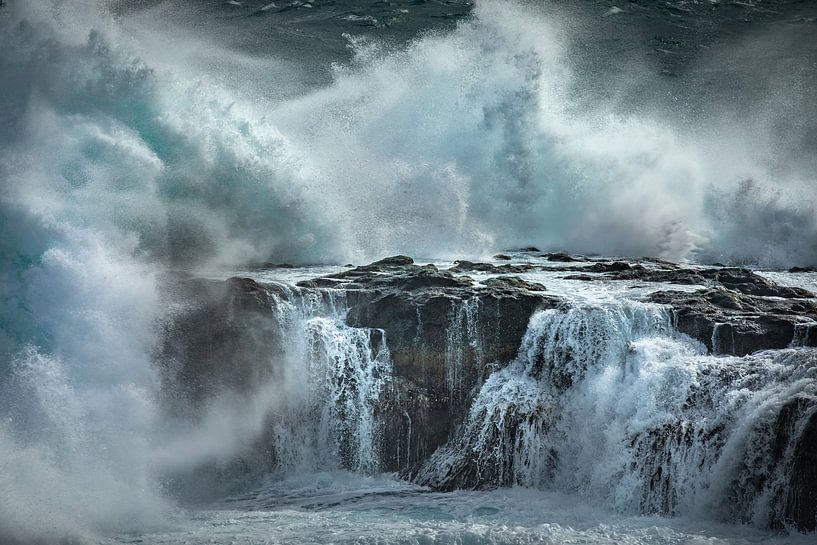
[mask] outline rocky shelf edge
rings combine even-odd
[[[543,286],[512,277],[497,277],[483,286],[475,283],[469,278],[438,269],[433,265],[418,266],[408,256],[396,256],[324,278],[300,283],[301,287],[311,288],[329,285],[345,291],[350,308],[347,318],[347,325],[383,330],[392,357],[394,373],[390,394],[381,408],[384,418],[392,424],[386,429],[384,461],[386,469],[410,472],[448,440],[467,412],[473,395],[497,363],[507,363],[516,355],[530,317],[536,310],[558,307],[563,301],[545,294]],[[452,369],[457,370],[457,376],[451,376]]]
[[[436,450],[453,439],[476,391],[491,371],[514,358],[531,315],[538,309],[566,308],[569,302],[547,294],[546,287],[512,276],[542,266],[528,263],[487,264],[461,261],[449,270],[416,265],[409,257],[397,256],[336,274],[299,283],[298,288],[327,299],[333,290],[343,291],[348,306],[347,325],[369,328],[373,337],[384,334],[394,363],[393,379],[379,409],[381,422],[385,422],[382,439],[382,470],[400,472],[409,478]],[[648,267],[636,262],[572,259],[559,255],[553,261],[573,264],[562,269],[550,264],[548,270],[562,270],[578,281],[623,280],[704,286],[695,292],[665,290],[652,293],[648,300],[671,306],[678,330],[700,341],[713,353],[743,355],[757,350],[783,348],[793,344],[817,347],[817,301],[809,291],[778,285],[745,268],[686,268],[657,260]],[[269,378],[270,369],[259,369],[254,354],[274,354],[284,346],[275,325],[275,300],[292,297],[292,290],[275,284],[262,284],[246,278],[232,278],[220,283],[182,275],[169,277],[167,284],[177,310],[165,326],[168,334],[159,354],[170,372],[164,374],[185,397],[196,402],[222,389],[247,390],[259,381]],[[473,270],[499,275],[480,285],[466,275]],[[459,343],[459,361],[452,362],[452,343]],[[453,364],[460,370],[456,378],[446,374]],[[817,449],[805,449],[812,458],[817,455]],[[798,527],[814,529],[801,519]],[[817,484],[817,475],[804,480]],[[472,488],[485,483],[469,483]]]

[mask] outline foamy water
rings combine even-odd
[[[223,506],[182,514],[167,530],[136,537],[121,536],[105,543],[146,543],[167,545],[183,543],[246,544],[300,543],[307,544],[468,544],[565,544],[572,543],[652,545],[701,544],[739,544],[768,543],[791,545],[811,543],[811,536],[783,536],[742,527],[706,523],[696,520],[622,515],[588,503],[568,494],[518,488],[481,492],[435,493],[385,477],[369,478],[346,474],[322,473],[298,477],[258,491],[258,498],[239,500],[236,507]]]

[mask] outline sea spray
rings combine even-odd
[[[0,390],[0,449],[7,464],[1,472],[0,538],[21,542],[153,527],[171,510],[161,483],[166,472],[183,471],[210,457],[229,459],[265,426],[269,410],[288,400],[275,388],[212,403],[207,414],[179,429],[162,414],[154,352],[166,309],[155,276],[168,267],[194,267],[272,258],[302,262],[349,260],[399,251],[459,255],[536,242],[561,249],[690,257],[770,264],[803,264],[815,261],[814,174],[770,170],[760,150],[772,149],[763,138],[751,139],[737,157],[725,157],[720,145],[742,130],[710,120],[713,136],[696,138],[659,119],[621,113],[591,96],[575,97],[571,70],[557,30],[532,8],[486,0],[451,33],[422,36],[398,52],[357,41],[355,64],[337,69],[332,84],[291,100],[267,101],[262,87],[226,85],[224,73],[204,71],[130,33],[127,16],[112,18],[99,1],[7,2],[0,9],[0,181]],[[550,448],[531,449],[553,420],[545,409],[521,436],[519,452],[531,453],[512,466],[549,467],[566,459]],[[377,368],[364,354],[358,335],[330,322],[317,333],[346,338],[342,357],[333,349],[319,349],[328,364],[350,360]],[[226,52],[172,30],[173,52],[200,48],[206,58]],[[356,444],[340,447],[350,466],[368,468],[369,450]],[[241,66],[268,69],[287,80],[279,64],[236,53]],[[806,391],[802,407],[792,411],[796,438],[810,408]],[[671,500],[646,510],[683,511],[683,497]],[[777,485],[762,484],[763,497],[778,503]],[[536,469],[513,477],[535,484],[542,473]],[[597,484],[579,489],[610,490],[602,471]],[[364,375],[365,393],[377,381],[375,372]],[[371,396],[363,398],[360,415],[368,419]],[[558,373],[585,385],[589,376]],[[625,486],[619,496],[625,505],[634,499]],[[525,413],[548,403],[536,397]],[[278,459],[296,461],[299,455],[280,453]],[[502,375],[488,382],[501,390]],[[746,517],[746,500],[735,507]],[[734,460],[745,450],[734,446]]]

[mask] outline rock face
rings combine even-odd
[[[776,426],[777,434],[775,445],[775,452],[778,456],[788,448],[794,448],[793,462],[787,496],[784,501],[786,507],[782,515],[770,521],[771,526],[780,528],[792,524],[802,531],[813,531],[817,529],[817,408],[813,399],[800,397],[786,403],[781,409]],[[805,425],[799,435],[799,439],[792,446],[792,438],[798,425],[805,421]]]
[[[225,390],[246,391],[266,378],[267,367],[258,365],[258,355],[274,351],[277,341],[270,310],[269,289],[249,279],[231,278],[224,283],[180,276],[166,278],[164,291],[176,301],[175,310],[165,326],[164,342],[159,350],[158,358],[164,367],[163,379],[165,383],[163,390],[169,394],[166,401],[174,406],[174,410],[186,411],[184,404],[194,406],[217,393]]]
[[[641,287],[660,282],[662,290],[652,292],[645,300],[671,307],[675,329],[701,342],[710,353],[741,356],[761,350],[817,345],[817,299],[806,290],[778,285],[747,269],[718,267],[691,268],[660,261],[601,260],[558,254],[536,255],[540,262],[518,262],[501,253],[498,264],[458,261],[447,271],[431,265],[418,265],[408,256],[396,256],[334,274],[299,282],[297,287],[259,283],[243,277],[214,282],[182,275],[168,276],[166,289],[176,309],[165,325],[166,341],[156,353],[163,366],[167,406],[178,414],[193,411],[207,399],[222,392],[245,393],[261,382],[276,381],[276,366],[258,364],[284,357],[280,305],[293,303],[296,296],[331,307],[336,296],[342,300],[346,328],[365,328],[374,348],[384,339],[391,357],[391,372],[375,412],[379,423],[378,448],[382,470],[421,480],[417,472],[437,455],[442,460],[464,426],[469,409],[491,373],[508,365],[518,354],[532,314],[543,309],[568,310],[570,301],[549,294],[546,286],[518,275],[546,269],[577,281],[629,281]],[[786,508],[772,517],[770,526],[795,525],[802,530],[814,530],[817,522],[817,400],[804,396],[785,401],[777,416],[774,460],[790,460],[788,497],[778,503]],[[439,488],[489,486],[506,481],[463,457],[459,466],[448,468],[458,476]],[[546,420],[540,408],[515,416],[513,404],[509,404],[503,433],[516,433],[514,426],[531,426],[531,418]],[[692,291],[667,289],[666,284],[701,287]],[[262,457],[262,463],[273,464],[274,460]],[[478,284],[470,275],[484,279]],[[762,479],[753,484],[762,489]]]
[[[340,289],[349,308],[346,320],[349,327],[370,328],[375,336],[383,332],[393,362],[393,376],[378,415],[384,425],[382,441],[382,469],[410,474],[439,447],[447,442],[467,411],[474,392],[492,370],[509,362],[515,356],[531,315],[538,309],[557,307],[562,302],[544,294],[544,286],[512,277],[498,277],[480,286],[469,278],[428,266],[417,266],[410,257],[396,256],[329,276],[300,282],[298,287],[320,299]],[[224,282],[185,278],[174,280],[173,290],[183,304],[166,329],[166,342],[160,352],[174,399],[181,399],[180,407],[188,408],[223,390],[244,391],[274,374],[275,366],[258,365],[259,360],[273,360],[282,354],[281,330],[276,322],[276,300],[292,297],[279,285],[259,283],[247,278],[232,278]]]
[[[438,270],[434,265],[418,266],[402,255],[328,277],[335,287],[344,289],[351,308],[347,316],[348,326],[383,329],[392,358],[395,378],[388,403],[383,408],[388,423],[384,445],[384,463],[387,470],[409,473],[448,440],[468,409],[474,391],[493,369],[510,361],[516,354],[530,317],[536,310],[557,307],[561,302],[545,295],[543,286],[514,278],[498,278],[484,286],[477,285],[469,278]],[[325,280],[304,282],[301,286],[322,285]],[[452,270],[460,271],[463,262]]]
[[[775,297],[755,296],[719,287],[692,293],[665,291],[655,293],[650,297],[651,301],[669,305],[674,309],[675,325],[678,330],[704,343],[711,353],[742,356],[759,350],[784,348],[791,345],[808,346],[817,346],[817,303],[812,299],[784,299]]]
[[[569,269],[577,273],[564,278],[584,281],[619,280],[701,286],[701,290],[693,292],[664,290],[651,294],[649,301],[670,306],[674,311],[676,329],[704,343],[710,353],[741,356],[765,349],[779,349],[791,346],[817,346],[817,300],[811,292],[801,288],[781,286],[747,269],[737,268],[684,268],[667,262],[657,262],[654,268],[619,261],[615,262],[598,262],[586,267]]]

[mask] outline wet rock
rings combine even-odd
[[[349,326],[368,328],[373,347],[386,340],[394,368],[376,412],[381,429],[382,471],[395,471],[441,489],[509,484],[509,466],[481,463],[478,459],[466,457],[424,480],[418,478],[418,469],[445,457],[481,385],[493,370],[501,368],[516,356],[531,315],[539,309],[562,308],[567,302],[544,293],[546,287],[513,275],[538,269],[539,265],[520,263],[493,264],[459,261],[450,270],[418,265],[408,256],[397,256],[298,284],[312,296],[343,291],[349,310],[345,318]],[[277,300],[287,298],[286,287],[236,277],[219,283],[180,275],[168,282],[168,291],[179,301],[177,312],[166,326],[167,334],[158,358],[164,369],[168,405],[180,411],[224,390],[242,392],[273,377],[274,366],[259,365],[259,361],[274,361],[282,349],[281,331],[275,322]],[[661,262],[596,261],[575,266],[565,259],[564,270],[579,273],[571,277],[584,280],[637,280],[640,286],[656,282],[702,286],[696,293],[666,290],[653,293],[648,300],[671,306],[678,330],[701,341],[712,353],[743,355],[759,350],[797,345],[817,347],[817,301],[809,291],[778,285],[746,269],[681,267]],[[790,484],[779,501],[779,519],[768,522],[771,526],[793,524],[804,530],[814,530],[817,502],[817,412],[812,399],[782,406],[776,427],[778,450],[793,449],[794,454],[773,458],[792,460]],[[654,497],[670,497],[669,480],[659,465],[645,469],[652,478],[645,481]],[[509,411],[504,430],[514,434],[532,413]],[[686,436],[659,429],[644,445],[660,445],[661,441],[686,440]],[[495,275],[480,285],[467,276],[468,271]],[[544,404],[536,413],[552,410]],[[562,270],[557,263],[547,270]],[[670,513],[671,504],[659,508]]]
[[[509,261],[512,259],[511,256],[504,254],[497,254],[493,256],[495,258],[493,259],[500,260]]]
[[[598,263],[593,266],[580,269],[584,271],[606,273],[602,278],[616,280],[638,280],[646,282],[654,282],[713,287],[719,286],[748,295],[789,298],[805,298],[815,296],[805,289],[778,285],[748,269],[740,268],[670,268],[651,269],[637,264],[630,266],[625,263],[615,263]]]
[[[561,278],[568,280],[587,281],[592,281],[597,280],[597,277],[595,277],[585,274],[581,274],[577,275],[568,275]]]
[[[495,274],[515,274],[533,271],[542,268],[529,263],[495,265],[487,263],[474,262],[461,260],[455,262],[454,266],[448,269],[451,272],[461,273],[478,272],[483,272]]]
[[[271,306],[270,289],[248,278],[231,278],[224,282],[175,276],[165,279],[163,289],[165,295],[175,301],[176,310],[164,325],[163,341],[157,354],[157,359],[162,369],[163,392],[167,394],[165,401],[169,409],[176,412],[191,410],[207,399],[226,390],[247,391],[268,377],[269,366],[258,365],[259,355],[274,355],[279,344]]]
[[[394,471],[401,470],[405,472],[427,460],[439,446],[447,441],[450,431],[447,426],[440,423],[449,422],[448,407],[438,399],[431,398],[429,392],[412,381],[401,377],[394,377],[389,383],[377,408],[376,417],[384,424],[382,432],[382,467]]]
[[[455,272],[494,272],[498,267],[488,263],[473,262],[462,260],[454,261],[455,265],[448,270]]]
[[[343,284],[343,280],[330,278],[318,278],[298,282],[295,284],[299,287],[308,288],[334,288],[339,285]]]
[[[363,266],[332,276],[346,292],[350,308],[346,319],[349,326],[382,329],[392,357],[395,395],[417,401],[398,409],[389,404],[384,410],[395,410],[393,423],[400,431],[387,426],[385,437],[393,437],[384,443],[385,469],[407,471],[447,441],[468,410],[470,399],[489,373],[491,364],[503,365],[515,357],[531,315],[540,308],[551,308],[561,304],[559,300],[542,295],[545,286],[512,277],[493,278],[484,285],[475,284],[470,278],[439,270],[434,266],[400,265],[381,265]],[[457,264],[463,268],[495,271],[503,268],[463,261]],[[414,424],[410,438],[396,440],[402,431],[407,431],[408,421]]]
[[[633,271],[640,273],[646,269],[640,265],[631,265],[628,263],[621,261],[615,261],[613,262],[598,262],[588,267],[585,267],[580,270],[584,271],[598,273],[617,273],[623,271]]]
[[[401,266],[410,265],[414,264],[414,260],[411,257],[403,255],[398,255],[396,256],[388,257],[378,261],[374,262],[366,267],[372,268],[385,267]]]
[[[811,333],[812,325],[817,325],[817,301],[809,299],[782,298],[752,295],[720,287],[693,292],[661,291],[651,295],[649,299],[653,302],[669,305],[673,310],[675,325],[678,330],[700,341],[714,354],[745,355],[759,350],[785,348],[793,343],[805,346],[817,346],[817,332]],[[799,332],[801,339],[796,339]]]
[[[491,288],[504,289],[510,289],[514,290],[519,289],[531,291],[546,291],[545,286],[539,283],[527,281],[517,277],[511,276],[500,276],[487,279],[483,284]]]
[[[556,301],[517,287],[504,286],[496,289],[479,287],[474,288],[424,289],[413,293],[398,289],[359,294],[347,317],[348,325],[383,329],[392,358],[394,375],[408,392],[421,393],[426,402],[419,413],[408,412],[406,418],[414,422],[425,422],[424,426],[414,429],[407,448],[417,454],[429,454],[447,441],[468,410],[471,398],[490,372],[492,363],[506,364],[515,357],[531,315],[538,309],[556,306]],[[386,444],[387,459],[402,459],[392,450],[397,446]],[[390,470],[411,470],[409,466],[386,467]],[[419,463],[422,459],[414,456],[414,461]]]
[[[553,262],[562,262],[566,263],[573,262],[579,262],[586,261],[586,259],[581,257],[573,256],[563,252],[559,252],[555,253],[551,253],[543,254],[543,257],[546,257],[548,261]]]
[[[795,447],[794,461],[785,506],[786,522],[792,522],[799,530],[808,532],[817,530],[817,413],[812,405],[811,414],[801,432]]]
[[[470,278],[462,276],[456,276],[450,272],[438,270],[434,265],[419,266],[412,264],[398,265],[378,263],[362,266],[330,276],[298,283],[299,286],[308,287],[326,285],[347,289],[377,290],[382,289],[412,291],[431,288],[451,288],[468,287],[474,283]]]
[[[773,510],[773,515],[769,523],[770,527],[783,529],[787,526],[795,526],[798,530],[808,532],[817,530],[817,400],[807,395],[802,394],[789,400],[780,408],[774,428],[775,436],[771,457],[773,464],[784,464],[787,459],[792,461],[786,488],[783,494],[771,500],[782,505]],[[756,494],[761,493],[764,480],[756,482]]]

